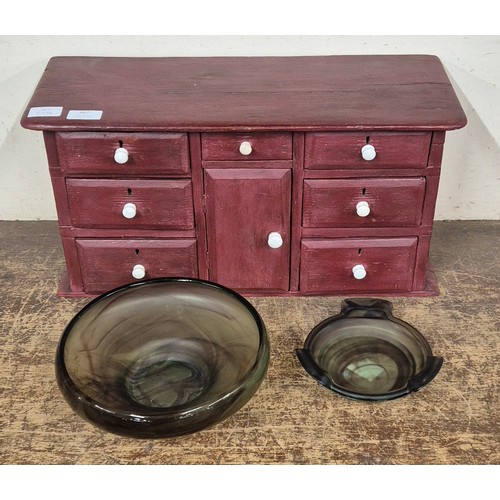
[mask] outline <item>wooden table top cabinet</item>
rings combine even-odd
[[[91,296],[135,280],[166,276],[207,278],[246,294],[279,295],[436,295],[438,287],[429,263],[429,249],[445,133],[466,125],[466,118],[439,58],[425,55],[165,58],[52,57],[21,120],[25,128],[43,131],[67,268],[59,294],[71,296]]]

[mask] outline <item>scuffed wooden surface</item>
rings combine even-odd
[[[497,254],[500,241],[500,222],[438,222],[435,227],[432,255],[442,294],[432,298],[393,298],[395,315],[415,325],[429,340],[435,353],[444,356],[445,363],[438,377],[422,391],[399,400],[375,404],[350,401],[335,395],[317,384],[301,369],[293,350],[301,346],[310,329],[321,320],[338,312],[342,297],[294,298],[251,298],[267,325],[271,341],[271,360],[268,375],[259,391],[243,409],[222,424],[194,435],[170,440],[135,440],[120,437],[98,430],[75,415],[61,397],[54,379],[53,361],[56,345],[63,328],[88,299],[62,299],[55,296],[59,274],[64,266],[56,222],[0,222],[0,252],[2,260],[0,275],[0,464],[367,464],[500,464],[500,372],[500,261]]]

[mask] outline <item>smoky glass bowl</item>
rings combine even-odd
[[[227,418],[245,405],[258,389],[267,371],[269,360],[269,341],[265,326],[257,311],[248,301],[232,290],[208,281],[178,278],[160,278],[127,285],[108,292],[93,300],[72,319],[61,336],[56,355],[56,379],[63,396],[76,413],[98,427],[116,434],[139,438],[157,438],[178,436],[203,430]]]
[[[433,355],[430,345],[421,333],[411,325],[392,315],[392,305],[388,300],[361,298],[357,299],[347,299],[342,302],[340,314],[329,318],[318,324],[309,334],[304,344],[304,348],[295,351],[305,371],[321,384],[334,392],[352,399],[370,401],[380,401],[398,398],[420,389],[433,380],[442,366],[443,358]]]

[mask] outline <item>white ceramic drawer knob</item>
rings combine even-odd
[[[352,272],[355,279],[360,280],[365,278],[367,274],[366,270],[364,266],[360,264],[357,264],[359,265],[355,265],[352,269]]]
[[[369,144],[365,144],[362,148],[361,150],[361,154],[364,160],[370,161],[374,159],[376,156],[376,151],[373,145]]]
[[[251,154],[252,152],[252,146],[250,142],[246,141],[245,141],[240,144],[239,151],[241,154],[247,156]]]
[[[123,208],[122,210],[122,214],[125,218],[129,219],[133,219],[136,216],[137,212],[137,208],[135,204],[133,203],[126,203]]]
[[[359,217],[365,217],[369,215],[370,213],[370,208],[368,202],[364,201],[361,201],[357,203],[356,208],[356,212]]]
[[[116,149],[114,155],[114,159],[116,163],[123,164],[127,163],[129,156],[127,149],[126,149],[122,147]]]
[[[132,276],[136,279],[140,279],[144,278],[146,273],[144,265],[138,264],[134,266],[132,272]]]
[[[283,244],[283,240],[281,235],[277,232],[271,232],[268,236],[268,246],[273,249],[277,249],[281,247]]]

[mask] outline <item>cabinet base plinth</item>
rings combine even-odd
[[[436,276],[433,270],[429,268],[426,274],[426,281],[424,289],[420,290],[404,291],[382,291],[368,290],[361,292],[335,291],[335,290],[318,293],[304,293],[300,291],[278,292],[247,290],[235,290],[240,294],[247,297],[274,297],[278,296],[287,297],[318,297],[322,296],[337,297],[382,296],[391,297],[430,297],[439,295],[439,289]],[[97,293],[89,293],[82,290],[71,290],[67,273],[68,272],[64,272],[61,277],[57,294],[58,297],[79,298],[92,298],[101,295]]]

